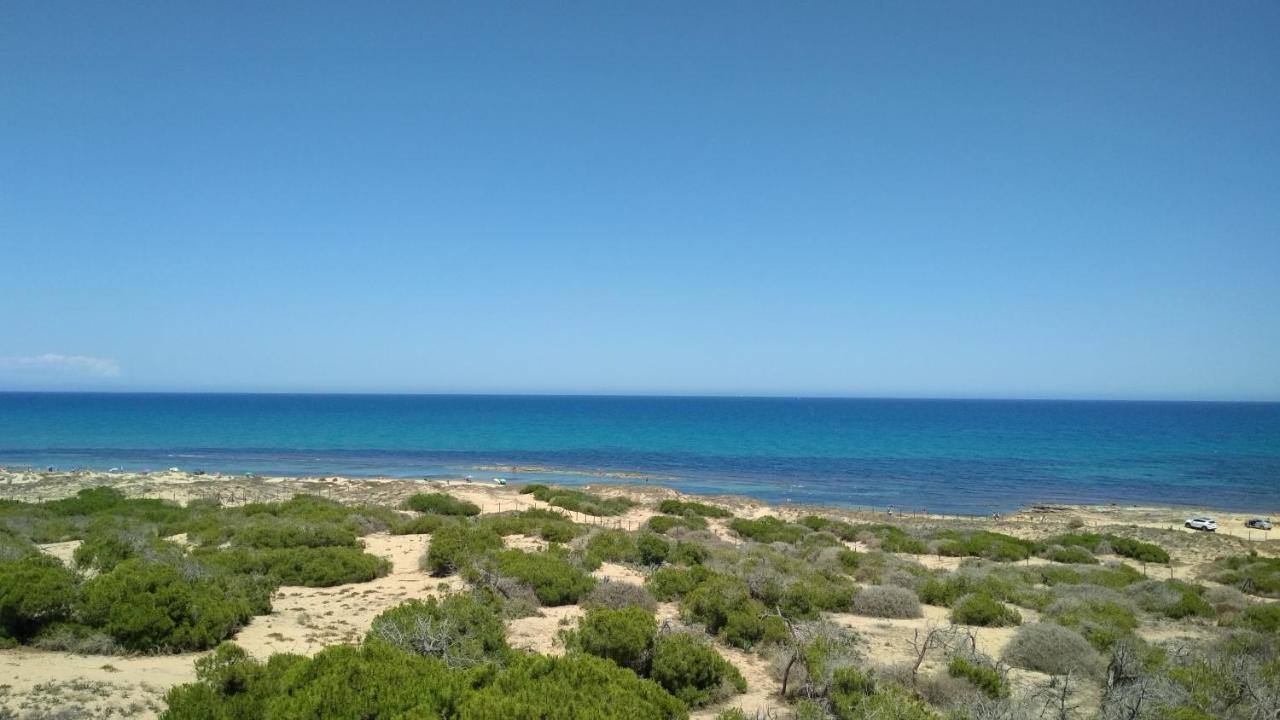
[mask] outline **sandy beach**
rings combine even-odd
[[[1245,513],[1213,512],[1221,529],[1215,535],[1182,528],[1188,509],[1153,506],[1061,506],[1032,508],[1000,517],[979,518],[769,505],[749,498],[724,496],[698,499],[730,509],[739,517],[777,516],[790,520],[814,513],[855,521],[892,522],[907,529],[978,528],[1034,539],[1082,527],[1161,543],[1174,559],[1169,565],[1144,569],[1157,579],[1172,577],[1205,583],[1198,571],[1218,556],[1253,550],[1265,555],[1280,555],[1280,540],[1244,528]],[[485,513],[548,506],[512,486],[446,481],[434,482],[333,477],[268,478],[179,472],[135,473],[7,471],[0,475],[0,499],[39,501],[69,496],[86,487],[109,485],[132,497],[160,498],[181,503],[213,497],[228,505],[285,499],[301,492],[349,503],[368,503],[395,507],[413,493],[431,489],[473,502]],[[364,538],[367,551],[390,560],[392,572],[373,581],[325,588],[282,587],[274,594],[272,614],[255,617],[233,640],[259,659],[280,651],[311,655],[329,644],[360,641],[376,614],[407,599],[429,597],[465,587],[460,577],[434,578],[418,568],[418,559],[430,542],[429,536],[376,534]],[[0,692],[0,705],[19,715],[66,707],[86,717],[155,717],[168,687],[194,680],[193,663],[201,654],[121,656],[79,655],[20,648],[0,651],[0,665],[8,679]],[[889,664],[909,658],[913,634],[946,623],[947,610],[925,605],[923,618],[898,620],[837,613],[829,619],[859,632],[878,663]],[[777,674],[766,659],[720,644],[716,647],[746,676],[750,690],[722,705],[693,713],[694,718],[710,718],[729,705],[753,713],[779,707]],[[555,640],[559,630],[571,625],[583,611],[571,605],[544,609],[537,615],[508,622],[508,635],[512,646],[547,653],[563,652]],[[625,496],[641,503],[621,516],[601,518],[570,513],[576,521],[637,530],[654,514],[657,501],[682,495],[657,485],[632,486],[601,483],[589,489],[603,496]],[[1017,628],[989,628],[975,632],[980,650],[997,656]],[[1144,625],[1139,633],[1151,641],[1197,632],[1195,624]],[[643,583],[644,576],[635,569],[606,562],[595,576]],[[916,559],[927,568],[955,569],[963,558],[922,555]],[[42,550],[69,563],[76,541],[41,545]],[[545,545],[541,539],[517,535],[506,538],[507,546],[532,549]],[[727,543],[741,542],[722,520],[711,520],[710,530]],[[675,604],[663,602],[656,611],[659,621],[679,621]],[[1014,670],[1010,676],[1014,684],[1042,679],[1030,671]]]

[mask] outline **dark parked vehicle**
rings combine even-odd
[[[1274,527],[1270,520],[1259,518],[1254,518],[1246,521],[1245,523],[1246,527],[1253,529],[1266,530],[1270,530]]]

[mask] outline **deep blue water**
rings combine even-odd
[[[1149,502],[1261,511],[1280,509],[1280,404],[824,399],[494,396],[433,396],[0,393],[0,465],[143,469],[169,467],[266,474],[332,474],[413,477],[498,473],[474,471],[476,465],[516,464],[589,471],[639,471],[659,476],[651,481],[695,492],[751,495],[767,500],[972,513],[1003,511],[1038,502]],[[602,482],[598,477],[548,472],[505,476],[573,483]]]

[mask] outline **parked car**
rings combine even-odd
[[[1217,531],[1217,524],[1211,517],[1196,517],[1186,520],[1185,527],[1196,530],[1211,532]]]
[[[1265,530],[1269,530],[1273,529],[1273,525],[1269,520],[1260,518],[1254,518],[1246,521],[1245,523],[1246,527],[1253,529]]]

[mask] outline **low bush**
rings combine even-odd
[[[748,684],[737,669],[701,640],[690,634],[677,632],[662,634],[654,641],[650,674],[652,679],[673,695],[692,707],[697,707],[719,700],[734,692],[745,692]]]
[[[137,557],[153,562],[178,559],[183,555],[183,550],[177,545],[160,540],[150,527],[127,529],[112,523],[107,526],[91,529],[73,553],[73,559],[77,567],[84,569],[90,568],[103,572],[109,571],[124,560]]]
[[[1087,640],[1075,631],[1054,623],[1037,623],[1023,626],[1018,630],[1005,649],[1003,659],[1012,666],[1054,675],[1061,675],[1069,673],[1095,674],[1101,667],[1101,658]]]
[[[948,664],[947,671],[950,676],[966,680],[991,699],[997,699],[1008,697],[1010,693],[1008,685],[1003,676],[993,667],[975,662],[960,656],[953,656]]]
[[[729,528],[742,537],[761,543],[796,543],[811,531],[803,526],[785,522],[773,516],[766,516],[755,520],[740,518],[736,518],[729,522]]]
[[[349,528],[333,523],[315,523],[273,518],[256,520],[235,531],[230,542],[234,546],[264,549],[268,548],[329,547],[357,547],[357,534]]]
[[[855,526],[858,539],[871,542],[881,550],[888,553],[922,554],[926,552],[927,546],[923,540],[912,536],[898,526],[887,524],[870,524]]]
[[[1114,563],[1098,567],[1072,567],[1061,565],[1042,565],[1034,570],[1043,584],[1050,586],[1088,584],[1113,589],[1120,589],[1145,579],[1141,572],[1124,563]]]
[[[391,533],[397,535],[420,534],[431,534],[450,521],[444,516],[432,514],[427,514],[398,520],[391,525],[390,529]]]
[[[801,519],[800,523],[811,530],[829,533],[843,541],[854,541],[858,539],[859,527],[855,525],[842,521],[815,515],[810,515]]]
[[[1118,555],[1134,559],[1140,562],[1166,564],[1170,561],[1170,557],[1164,549],[1157,545],[1128,538],[1111,535],[1107,535],[1107,539],[1113,552]]]
[[[533,495],[536,499],[567,510],[595,516],[613,516],[620,515],[637,506],[636,502],[624,497],[605,497],[580,491],[561,488],[554,488],[537,484],[523,486],[519,492]]]
[[[205,649],[216,645],[244,624],[254,615],[269,611],[270,586],[240,578],[217,575],[192,577],[174,566],[131,559],[118,564],[111,572],[97,576],[84,584],[76,614],[85,624],[102,630],[130,650],[174,652]]]
[[[937,554],[944,556],[967,556],[980,557],[997,561],[1016,561],[1026,559],[1041,547],[1035,542],[999,533],[987,531],[943,531],[937,534],[942,541],[937,548]]]
[[[484,555],[502,548],[502,538],[490,528],[482,526],[475,526],[465,523],[440,526],[433,534],[427,551],[420,560],[420,566],[434,575],[443,576],[455,573]]]
[[[913,591],[905,588],[893,586],[865,586],[852,598],[851,611],[856,614],[884,618],[917,618],[922,616],[919,600]]]
[[[858,591],[858,587],[842,576],[834,575],[812,574],[803,576],[787,586],[778,599],[770,604],[780,608],[787,617],[795,619],[815,619],[820,611],[837,612],[847,611]]]
[[[571,720],[633,720],[637,718],[656,720],[678,720],[688,717],[685,706],[655,682],[641,678],[609,661],[584,653],[571,653],[563,657],[533,655],[521,656],[475,692],[464,696],[458,704],[456,716],[460,720],[530,720],[544,718]]]
[[[1246,593],[1271,598],[1280,598],[1280,558],[1265,557],[1254,554],[1223,557],[1214,562],[1206,576],[1211,580],[1234,587]]]
[[[662,565],[667,559],[671,552],[671,544],[659,535],[645,532],[640,534],[636,541],[637,559],[642,565]]]
[[[577,632],[573,637],[573,645],[584,652],[613,661],[621,667],[628,668],[643,676],[647,673],[657,629],[657,623],[652,613],[639,607],[628,607],[619,610],[603,609],[590,610],[579,622]]]
[[[1108,649],[1118,641],[1132,633],[1137,628],[1138,623],[1134,610],[1125,602],[1113,599],[1086,586],[1079,586],[1079,591],[1054,602],[1044,611],[1044,618],[1064,626],[1078,630],[1099,651]]]
[[[684,565],[700,565],[709,559],[711,553],[703,546],[693,542],[677,541],[668,558],[669,563]]]
[[[529,553],[517,550],[498,552],[493,559],[493,569],[498,575],[512,578],[530,587],[543,605],[552,606],[573,604],[595,587],[595,580],[562,556],[551,552]]]
[[[409,652],[439,658],[451,667],[469,667],[486,661],[505,659],[510,651],[505,638],[505,627],[494,599],[483,592],[448,595],[439,601],[433,597],[426,600],[411,600],[384,611],[373,619],[367,638],[385,642]]]
[[[1223,621],[1222,624],[1232,627],[1249,629],[1257,632],[1269,634],[1280,634],[1280,605],[1270,604],[1249,606],[1229,619]]]
[[[1147,580],[1126,587],[1124,594],[1141,609],[1173,619],[1179,619],[1187,617],[1213,617],[1216,613],[1214,606],[1203,597],[1205,588],[1176,580],[1159,581]]]
[[[37,554],[28,554],[0,564],[0,636],[25,641],[48,625],[68,618],[79,593],[79,578],[57,559]]]
[[[836,720],[867,720],[871,718],[891,718],[895,720],[940,720],[940,716],[935,713],[922,701],[898,686],[890,683],[878,683],[870,674],[853,667],[845,667],[835,673],[828,699]]]
[[[515,655],[505,667],[451,668],[438,659],[409,653],[377,640],[360,646],[338,645],[326,648],[312,658],[278,654],[261,663],[230,643],[197,662],[197,682],[173,688],[165,697],[168,708],[161,716],[162,720],[277,718],[453,718],[460,720],[501,720],[509,718],[556,718],[564,720],[631,720],[635,718],[678,720],[688,717],[684,705],[657,685],[607,661],[578,652],[559,659],[536,655]]]
[[[657,515],[650,518],[646,523],[645,527],[653,532],[664,534],[674,528],[682,528],[690,530],[705,530],[708,526],[707,520],[699,516],[683,516]]]
[[[469,517],[479,515],[480,510],[479,506],[468,501],[458,499],[443,493],[417,493],[406,499],[401,506],[405,509],[425,513],[443,515]]]
[[[657,603],[652,594],[642,586],[624,582],[606,580],[601,582],[580,601],[584,608],[605,608],[617,610],[629,607],[636,607],[641,608],[652,613],[656,609]]]
[[[585,553],[597,562],[629,563],[638,561],[639,554],[636,545],[636,538],[634,534],[619,530],[609,529],[602,529],[594,532],[587,540],[585,548]]]
[[[1205,590],[1203,597],[1214,609],[1215,613],[1221,616],[1229,616],[1250,606],[1253,602],[1239,590],[1233,587],[1225,586],[1211,586]]]
[[[659,512],[670,515],[693,515],[708,518],[733,518],[733,513],[726,509],[720,507],[693,501],[683,501],[672,499],[660,501],[658,508]]]
[[[1069,564],[1099,564],[1093,554],[1083,547],[1055,545],[1047,548],[1041,553],[1042,557],[1053,562]]]
[[[314,547],[256,549],[233,547],[223,550],[197,552],[196,557],[210,564],[240,575],[260,575],[272,577],[278,584],[311,587],[323,587],[368,581],[386,575],[392,566],[388,560],[350,547]]]
[[[695,566],[690,568],[662,567],[651,573],[646,581],[646,585],[657,599],[661,601],[668,601],[677,600],[689,593],[705,581],[716,574],[702,566]]]
[[[999,627],[1021,625],[1022,618],[1019,612],[1003,604],[990,595],[982,592],[978,592],[967,595],[960,599],[952,609],[951,621],[956,624],[989,627]]]

